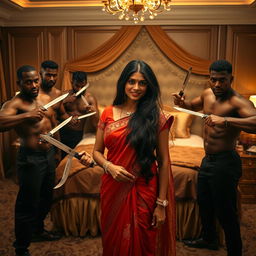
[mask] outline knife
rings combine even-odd
[[[70,122],[73,116],[71,116],[62,122],[57,126],[50,131],[49,134],[51,136],[60,129],[68,123]]]
[[[82,99],[86,106],[90,105],[89,104],[85,97],[82,95],[81,94],[81,99]]]
[[[183,84],[181,91],[179,93],[180,96],[182,97],[184,93],[184,90],[187,85],[192,71],[192,67],[191,66],[188,70],[185,78]]]
[[[60,182],[54,187],[54,189],[58,188],[64,184],[68,177],[69,171],[71,167],[71,161],[72,157],[74,157],[80,160],[82,156],[83,155],[79,155],[79,153],[75,151],[66,145],[48,135],[40,134],[40,137],[44,140],[50,143],[60,149],[64,151],[68,154],[68,160],[66,164],[64,172]],[[93,167],[95,164],[94,160],[93,160],[90,165],[90,167]]]
[[[53,189],[56,189],[62,186],[66,181],[68,177],[70,169],[71,169],[72,163],[72,156],[70,155],[68,155],[68,157],[63,173],[61,180],[59,182]]]
[[[66,98],[69,94],[70,93],[66,93],[58,97],[46,104],[47,105],[42,106],[43,109],[46,110],[50,107],[61,101]]]
[[[187,113],[193,115],[198,116],[204,119],[205,118],[209,116],[209,115],[194,111],[186,109],[179,107],[172,107],[175,109],[179,111]]]
[[[73,157],[74,157],[80,160],[81,158],[81,156],[75,151],[66,145],[59,141],[48,135],[42,134],[40,134],[40,137],[44,140],[50,143],[58,148],[62,150]]]
[[[92,112],[88,113],[84,115],[78,116],[77,120],[78,119],[79,120],[93,115],[97,113],[95,112]]]
[[[89,87],[89,83],[88,83],[83,87],[77,92],[76,92],[75,96],[77,97],[78,96],[83,92]]]
[[[72,120],[73,116],[71,116],[62,122],[57,126],[51,130],[51,131],[47,134],[51,136],[60,129]],[[78,120],[88,117],[92,115],[96,114],[96,112],[93,112],[83,115],[77,117]]]

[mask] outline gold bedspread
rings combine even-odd
[[[74,158],[70,172],[69,177],[64,185],[60,188],[54,191],[54,204],[51,213],[52,218],[55,228],[62,231],[67,235],[71,235],[83,237],[89,234],[93,236],[97,235],[100,231],[100,224],[99,220],[100,212],[99,200],[100,178],[104,171],[99,167],[89,168],[85,169],[83,165],[78,160]],[[170,153],[172,164],[172,170],[174,178],[176,206],[177,239],[181,239],[194,238],[199,236],[201,230],[198,212],[198,207],[196,203],[196,187],[197,171],[204,153],[203,148],[196,148],[180,146],[171,146]],[[61,178],[67,158],[64,158],[56,170],[56,183]],[[81,145],[76,148],[77,152],[85,150],[89,153],[92,153],[93,145]]]

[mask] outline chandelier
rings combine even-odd
[[[124,19],[128,21],[129,20],[133,20],[136,25],[140,20],[141,22],[145,20],[146,15],[148,15],[150,19],[154,19],[157,15],[165,10],[170,11],[171,0],[104,0],[102,1],[104,5],[104,6],[102,10],[114,15],[119,13],[119,19],[122,20]]]

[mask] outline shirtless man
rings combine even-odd
[[[22,66],[17,71],[17,84],[20,89],[20,93],[4,104],[0,112],[0,131],[2,132],[14,128],[21,140],[21,146],[18,154],[17,167],[17,172],[19,183],[19,190],[16,201],[15,210],[15,232],[16,240],[14,244],[16,255],[21,256],[26,256],[30,255],[28,249],[33,236],[42,237],[46,240],[56,240],[57,238],[44,229],[44,220],[50,209],[52,198],[52,194],[55,178],[55,172],[54,149],[50,144],[41,141],[39,134],[46,134],[56,125],[53,108],[49,108],[46,112],[39,107],[42,105],[37,98],[39,91],[40,78],[38,73],[33,66]]]
[[[59,89],[55,88],[55,85],[57,81],[58,75],[58,64],[53,61],[49,60],[47,60],[41,63],[40,77],[41,75],[41,83],[38,98],[39,101],[44,105],[48,103],[61,95],[62,95],[62,93]],[[69,118],[69,116],[66,112],[62,101],[52,106],[53,109],[55,114],[55,118],[61,122],[62,121],[68,118]],[[61,159],[61,152],[59,149],[55,149],[57,153],[55,159],[58,164]],[[55,135],[58,140],[60,140],[59,132],[58,131]],[[71,122],[74,125],[78,122],[74,119],[72,119]]]
[[[205,89],[201,95],[190,101],[187,101],[177,93],[173,93],[174,103],[181,107],[196,111],[203,110],[204,113],[210,115],[205,119],[204,132],[204,146],[206,154],[202,161],[200,171],[198,175],[198,187],[197,196],[202,224],[202,238],[197,240],[184,242],[188,246],[198,248],[206,248],[214,250],[218,250],[217,236],[215,228],[215,218],[217,217],[224,230],[228,256],[242,256],[242,245],[238,215],[237,210],[237,186],[242,170],[240,157],[235,150],[237,140],[241,131],[252,133],[256,133],[256,110],[251,102],[243,97],[230,87],[233,80],[232,71],[232,65],[223,59],[212,63],[209,69],[210,73],[210,88]]]
[[[86,125],[86,131],[96,133],[97,126],[99,119],[99,112],[96,98],[91,94],[85,90],[83,93],[76,97],[75,94],[77,92],[83,87],[87,84],[87,75],[85,72],[77,71],[72,74],[72,88],[69,92],[70,95],[65,99],[63,101],[64,107],[66,112],[70,115],[74,116],[78,116],[83,115],[87,113],[96,111],[96,114],[86,118],[80,120],[75,124],[69,124],[64,127],[60,130],[61,141],[65,144],[72,148],[74,148],[82,139],[84,131]]]
[[[41,82],[40,89],[38,97],[40,101],[46,104],[61,95],[62,93],[59,89],[55,88],[55,85],[57,81],[58,75],[58,64],[53,61],[49,60],[47,60],[41,63],[40,77],[41,75]],[[61,115],[64,113],[63,106],[60,101],[60,103],[55,104],[53,107],[56,113],[56,117]]]

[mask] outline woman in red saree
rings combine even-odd
[[[168,133],[173,119],[164,117],[159,106],[159,98],[160,92],[158,82],[151,68],[143,61],[134,60],[127,64],[118,81],[116,97],[112,106],[105,108],[99,122],[93,156],[95,161],[106,170],[102,178],[101,195],[101,217],[103,252],[103,256],[175,256],[175,225],[173,181],[171,175],[168,145]],[[107,159],[103,156],[106,147],[108,151]]]

